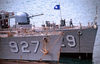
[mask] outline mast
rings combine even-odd
[[[66,24],[65,19],[62,19],[62,11],[61,6],[60,7],[60,18],[61,18],[60,22],[60,26],[66,26]],[[59,6],[60,4],[61,5],[60,0],[59,2]]]
[[[61,4],[59,0],[60,10],[60,17],[62,21],[62,14],[61,11],[62,13],[61,8]]]
[[[96,15],[94,19],[94,22],[95,24],[98,17],[97,13],[98,15],[98,7],[96,5]]]

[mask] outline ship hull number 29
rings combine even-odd
[[[29,47],[29,43],[25,41],[20,41],[22,42],[18,43],[14,41],[10,41],[9,44],[9,45],[11,52],[13,52],[17,53],[21,50],[23,53],[28,52],[26,53],[32,52],[28,49]],[[34,52],[35,53],[36,53],[39,47],[40,42],[38,41],[30,41],[32,42],[30,43],[35,45],[34,49],[35,47]],[[19,46],[20,46],[20,47],[19,48]],[[20,50],[20,48],[21,48],[21,49]]]

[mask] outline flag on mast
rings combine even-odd
[[[60,10],[60,5],[55,5],[54,8],[56,10]]]

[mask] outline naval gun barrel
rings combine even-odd
[[[30,18],[38,16],[45,15],[43,14],[39,14],[30,16],[28,17]]]

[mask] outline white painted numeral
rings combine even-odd
[[[39,43],[40,45],[39,41],[31,41],[32,44],[36,44],[36,46],[34,52],[35,53],[36,53],[39,47]]]
[[[18,52],[19,51],[18,46],[18,45],[15,41],[11,41],[10,43],[9,41],[9,45],[11,48],[11,52]],[[28,52],[32,52],[26,48],[30,47],[29,46],[29,44],[25,41],[21,41],[20,44],[21,46],[22,44],[21,49],[23,53]],[[34,52],[35,54],[38,50],[40,42],[38,41],[31,41],[31,43],[36,45],[36,47],[34,47],[35,49],[34,48]]]
[[[68,45],[71,47],[75,47],[76,45],[74,36],[70,35],[67,35],[66,38],[68,41]]]
[[[18,46],[16,42],[12,41],[9,43],[9,45],[11,48],[11,52],[18,52]]]
[[[23,53],[24,52],[29,52],[31,51],[27,49],[29,46],[27,42],[25,41],[21,41],[22,49],[21,47]]]

